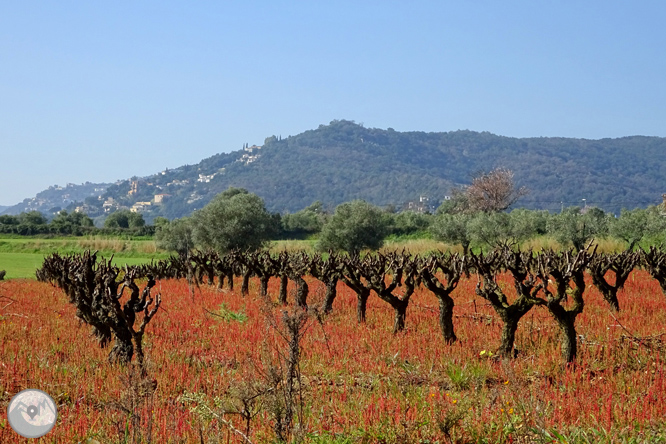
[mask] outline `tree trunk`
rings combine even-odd
[[[616,312],[620,311],[619,301],[617,295],[618,288],[609,286],[610,287],[602,291],[603,298],[610,304],[612,310]]]
[[[457,339],[454,330],[453,315],[454,300],[449,296],[441,295],[443,296],[439,296],[439,323],[445,342],[449,345],[453,344]]]
[[[363,288],[360,293],[357,293],[357,323],[365,323],[366,319],[367,302],[370,295],[370,289]]]
[[[606,302],[610,305],[612,310],[616,312],[620,310],[619,302],[616,294],[623,283],[620,275],[616,271],[616,286],[610,285],[606,280],[605,275],[605,270],[593,268],[591,266],[590,271],[594,286],[599,290]]]
[[[107,326],[103,325],[93,325],[93,332],[94,336],[98,339],[100,347],[105,348],[110,342],[112,338],[111,329]]]
[[[197,267],[196,266],[194,275],[195,277],[195,281],[199,286],[203,285],[203,281],[204,271],[201,267]]]
[[[512,353],[515,339],[515,335],[520,317],[511,317],[507,316],[504,320],[503,318],[504,324],[502,329],[501,338],[501,343],[499,348],[497,352],[500,356],[505,357],[512,357]]]
[[[233,271],[229,271],[227,274],[228,291],[229,289],[230,291],[234,289],[234,279],[233,281],[234,276]]]
[[[282,305],[286,305],[288,304],[287,297],[288,277],[286,275],[282,275],[281,277],[280,275],[280,283],[278,300]]]
[[[243,277],[241,289],[241,293],[244,297],[245,296],[249,295],[249,282],[252,272],[248,270],[248,271],[243,274]]]
[[[269,275],[265,275],[260,277],[260,295],[263,297],[267,295],[267,289],[270,277]]]
[[[141,372],[141,377],[147,377],[147,372],[145,364],[145,359],[143,350],[142,345],[142,341],[143,333],[137,333],[134,337],[135,350],[138,364]]]
[[[121,333],[114,331],[115,343],[110,352],[108,358],[111,363],[127,364],[131,361],[134,351],[131,335],[128,330],[121,330]]]
[[[406,314],[408,304],[406,303],[395,304],[394,308],[395,314],[393,332],[395,334],[399,332],[404,330],[405,326]]]
[[[577,334],[575,328],[575,316],[567,316],[562,319],[558,319],[558,323],[562,332],[562,344],[561,349],[564,360],[568,363],[573,363],[577,354]]]
[[[561,330],[562,336],[561,349],[564,360],[568,363],[574,362],[577,352],[577,336],[575,328],[575,321],[578,313],[582,312],[582,307],[577,311],[568,311],[563,307],[555,303],[550,303],[547,307],[557,322]]]
[[[218,282],[217,289],[222,291],[223,287],[225,276],[223,273],[219,273],[221,274],[218,274]]]
[[[305,280],[299,275],[295,280],[297,285],[296,302],[298,306],[307,309],[307,297],[309,292],[309,288]]]
[[[326,292],[324,304],[324,308],[323,310],[325,314],[329,314],[332,310],[332,306],[335,299],[337,295],[337,279],[333,279],[326,283]]]

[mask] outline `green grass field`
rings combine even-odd
[[[63,254],[81,253],[87,250],[98,251],[104,258],[114,256],[114,264],[119,265],[136,265],[167,257],[169,253],[157,250],[153,240],[137,239],[122,239],[91,237],[42,238],[26,237],[0,237],[0,270],[6,270],[5,279],[30,278],[35,278],[35,271],[40,268],[44,257],[55,252]]]
[[[137,265],[168,257],[169,253],[157,250],[153,240],[136,240],[89,238],[52,238],[46,239],[40,238],[22,237],[20,238],[0,238],[0,269],[7,272],[5,279],[30,278],[35,278],[35,271],[41,267],[44,257],[55,252],[62,254],[81,253],[89,249],[93,251],[97,250],[104,258],[114,256],[114,265]],[[273,241],[270,246],[272,251],[291,250],[305,250],[309,252],[313,251],[313,241],[303,240],[299,241]]]
[[[5,279],[26,278],[35,278],[35,270],[41,266],[44,255],[32,253],[0,253],[0,270],[5,270],[6,274]]]
[[[9,237],[1,236],[0,241],[0,270],[6,270],[5,279],[35,278],[35,271],[41,267],[44,257],[55,252],[62,254],[82,253],[87,250],[98,251],[104,258],[114,256],[114,264],[119,265],[136,265],[168,257],[170,253],[158,250],[153,240],[91,237],[73,237],[51,238],[25,237]],[[272,251],[291,250],[305,250],[312,253],[314,241],[306,240],[297,240],[293,241],[277,241],[271,242],[270,247]]]
[[[45,254],[39,253],[0,253],[0,270],[5,270],[6,274],[5,279],[30,278],[35,278],[35,271],[41,267]],[[158,259],[151,257],[127,257],[115,254],[113,262],[119,266],[126,264],[131,265],[136,265],[145,263],[149,263],[153,259]],[[102,255],[109,258],[112,255]]]

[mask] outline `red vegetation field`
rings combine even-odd
[[[437,324],[437,300],[425,288],[418,289],[407,311],[407,331],[392,335],[393,309],[373,295],[370,300],[366,325],[356,324],[356,295],[341,283],[333,312],[320,323],[311,318],[301,345],[303,421],[298,430],[305,443],[577,442],[659,442],[666,440],[666,345],[666,301],[657,283],[642,271],[635,271],[619,295],[622,311],[614,315],[590,281],[584,311],[577,321],[580,349],[576,366],[564,367],[560,353],[559,330],[544,308],[536,308],[523,318],[518,329],[516,359],[504,362],[491,355],[499,343],[500,324],[493,310],[473,294],[477,276],[463,281],[453,295],[456,302],[455,323],[458,342],[445,346]],[[280,335],[282,306],[267,306],[258,296],[258,281],[252,282],[250,297],[243,298],[238,291],[221,291],[205,286],[191,294],[185,281],[161,281],[155,288],[163,297],[162,307],[148,327],[144,340],[151,382],[157,387],[151,396],[131,382],[130,369],[107,364],[108,350],[98,348],[88,326],[80,323],[62,291],[42,282],[14,280],[0,283],[0,407],[5,413],[11,396],[25,388],[37,388],[48,392],[58,403],[58,422],[52,431],[37,442],[129,442],[140,434],[144,442],[167,443],[192,442],[244,442],[224,420],[243,432],[247,427],[241,416],[222,412],[238,406],[243,393],[267,383],[268,366],[278,364],[278,353],[287,353],[287,344]],[[255,443],[274,442],[271,405],[257,398],[257,414],[250,422],[249,439]],[[0,419],[0,443],[29,442],[11,431],[4,414]],[[310,281],[309,305],[314,306],[323,297],[323,287],[316,281]],[[140,421],[132,423],[127,412],[139,411]],[[269,295],[277,295],[277,280],[271,280]],[[503,284],[513,286],[508,277]]]

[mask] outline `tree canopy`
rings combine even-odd
[[[63,234],[71,234],[78,235],[83,234],[84,228],[92,228],[94,225],[93,220],[84,213],[74,212],[69,213],[65,210],[62,210],[55,216],[51,222],[51,230]]]
[[[387,214],[377,207],[367,202],[360,200],[354,200],[337,206],[333,215],[323,228],[317,245],[320,250],[326,250],[330,249],[335,251],[342,250],[352,253],[357,253],[364,249],[376,250],[380,248],[388,231],[390,220]]]
[[[140,228],[146,225],[142,214],[130,211],[131,210],[120,210],[110,214],[105,220],[104,223],[104,228],[120,228],[127,229]]]
[[[163,249],[176,252],[180,254],[185,254],[194,247],[194,243],[193,228],[189,218],[183,218],[165,223],[161,222],[155,233],[155,240],[158,247]]]
[[[202,248],[208,248],[221,252],[226,252],[236,249],[245,251],[259,249],[277,233],[279,219],[266,210],[263,200],[258,196],[240,188],[230,188],[215,197],[209,204],[194,213],[191,218],[192,233],[196,245]]]
[[[586,209],[585,211],[579,207],[575,206],[567,208],[559,214],[556,214],[549,218],[547,227],[550,234],[559,242],[563,245],[567,245],[572,244],[575,249],[580,251],[589,240],[606,235],[608,231],[608,216],[601,210],[597,208]]]
[[[323,209],[323,205],[321,201],[317,201],[302,210],[292,214],[287,214],[282,217],[282,227],[285,232],[297,236],[307,235],[320,232],[326,220],[327,215]]]
[[[506,168],[496,168],[491,171],[478,173],[472,180],[471,185],[452,189],[453,198],[443,203],[437,213],[475,213],[479,212],[492,213],[506,210],[520,198],[528,194],[527,187],[516,187],[514,180],[514,172]]]

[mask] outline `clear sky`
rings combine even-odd
[[[551,136],[598,138],[638,135],[666,136],[666,1],[388,1],[161,1],[93,2],[1,2],[0,7],[0,205],[12,205],[54,184],[115,181],[197,162],[216,153],[240,149],[244,143],[261,144],[268,135],[294,135],[337,119],[355,120],[369,127],[424,131],[475,130],[516,137]]]

